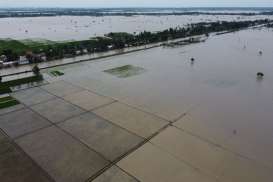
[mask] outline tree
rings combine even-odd
[[[36,65],[35,65],[32,70],[32,72],[35,73],[33,74],[37,76],[40,75],[40,68]]]
[[[7,57],[7,61],[9,62],[17,60],[19,58],[18,54],[13,51],[14,50],[8,49],[4,49],[6,50],[3,50],[2,54],[6,56]]]

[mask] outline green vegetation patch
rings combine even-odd
[[[52,71],[50,71],[50,73],[51,75],[56,77],[61,76],[65,75],[64,74],[63,72],[56,70]]]
[[[35,40],[28,39],[22,40],[4,39],[0,39],[0,55],[4,54],[5,55],[9,57],[11,58],[9,59],[15,60],[21,55],[26,55],[24,54],[28,51],[33,51],[34,53],[38,53],[42,51],[40,50],[47,50],[57,43],[53,42],[54,41],[41,40],[39,39]]]
[[[0,109],[8,108],[9,107],[19,104],[19,102],[15,99],[9,96],[1,98],[0,99]]]
[[[46,45],[55,44],[56,42],[44,39],[23,39],[25,40],[21,40],[20,42],[27,46],[35,47],[40,46]]]
[[[126,65],[124,66],[123,66],[107,70],[103,71],[105,72],[120,78],[125,78],[141,74],[141,73],[145,72],[145,69],[143,68],[130,65]]]
[[[0,83],[0,94],[4,94],[12,92],[11,91],[10,87],[8,85]]]
[[[5,102],[10,100],[14,100],[13,99],[11,96],[6,96],[8,97],[4,97],[0,98],[0,103]]]
[[[36,82],[39,82],[43,80],[43,76],[41,75],[36,75],[38,76],[33,76],[19,79],[5,82],[0,83],[0,94],[10,93],[11,91],[10,87],[13,87],[24,84]]]
[[[22,54],[27,50],[28,50],[29,47],[27,46],[23,43],[19,41],[10,39],[0,39],[0,53],[2,54],[6,53],[3,51],[7,50],[11,50],[16,54]]]

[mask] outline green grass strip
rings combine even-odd
[[[52,74],[54,76],[60,76],[64,75],[64,73],[59,71],[51,71],[50,74]]]
[[[10,87],[11,87],[15,86],[29,83],[34,82],[38,82],[43,80],[43,79],[42,75],[37,75],[39,76],[33,76],[19,79],[15,80],[13,80],[6,82],[1,83],[1,84],[6,85]]]
[[[10,93],[11,91],[10,87],[12,87],[20,85],[34,82],[38,82],[43,80],[43,76],[41,75],[36,75],[38,76],[34,76],[18,79],[0,83],[0,94]]]
[[[20,103],[18,101],[13,99],[14,100],[8,100],[10,101],[0,103],[0,109],[2,109],[17,105]]]
[[[0,98],[0,103],[5,102],[10,100],[14,100],[15,99],[10,96],[8,96],[6,97]]]

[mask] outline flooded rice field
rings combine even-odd
[[[12,18],[0,18],[0,25],[1,29],[0,34],[0,38],[25,39],[43,39],[56,41],[77,40],[81,40],[88,39],[95,36],[101,36],[110,32],[122,32],[137,33],[145,30],[148,31],[157,31],[167,29],[171,27],[182,26],[191,23],[217,21],[238,21],[259,19],[272,18],[272,16],[250,16],[228,15],[194,15],[172,16],[168,15],[156,16],[105,16],[101,17],[83,16],[68,16],[46,17]]]
[[[160,47],[144,51],[88,62],[54,68],[65,74],[59,77],[53,77],[48,74],[52,69],[44,70],[48,81],[64,80],[99,94],[107,96],[170,121],[181,121],[175,126],[191,134],[218,145],[264,165],[273,167],[273,78],[273,31],[268,29],[250,29],[238,32],[211,37],[204,43],[172,48],[166,48]],[[129,76],[115,76],[123,74],[124,68],[139,68],[146,70]],[[265,75],[263,79],[257,78],[257,72],[261,72]],[[132,28],[129,23],[122,28]],[[164,23],[174,23],[173,19]],[[128,22],[130,18],[123,18],[123,20]],[[156,21],[157,17],[149,17]],[[62,19],[65,17],[58,17],[55,19]],[[136,20],[139,17],[131,17]],[[178,21],[184,21],[174,17]],[[126,74],[131,71],[125,70]],[[72,18],[66,17],[68,21]],[[109,74],[109,69],[112,73],[116,74]],[[85,19],[92,19],[90,16]]]

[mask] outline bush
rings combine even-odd
[[[40,75],[40,68],[36,65],[35,65],[32,70],[33,74],[34,72],[34,75],[38,76],[36,75]]]

